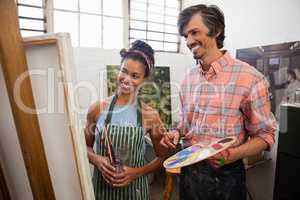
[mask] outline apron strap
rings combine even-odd
[[[110,124],[112,116],[113,108],[115,104],[117,99],[117,95],[114,95],[112,100],[110,104],[108,112],[104,122],[104,136],[105,138],[103,142],[105,147],[105,141],[107,142],[106,147],[106,153],[108,156],[111,163],[111,164],[115,164],[116,163],[116,159],[112,144],[112,142],[109,134],[110,130],[109,132],[110,127],[108,125]]]
[[[110,124],[112,116],[113,109],[115,104],[118,97],[117,94],[115,94],[110,104],[106,118],[104,122],[104,138],[105,136],[104,144],[105,146],[105,141],[107,141],[107,145],[106,147],[107,153],[109,157],[111,163],[114,164],[116,163],[116,158],[112,144],[111,138],[109,134],[110,132],[110,128],[108,125]],[[140,102],[138,99],[137,117],[137,123],[139,127],[141,123],[141,115],[139,107],[140,107]]]
[[[142,127],[142,109],[140,97],[137,97],[137,125],[138,127]]]
[[[110,124],[112,116],[113,109],[115,104],[117,100],[117,95],[116,93],[113,97],[113,98],[110,104],[106,118],[104,122],[105,126],[106,125]]]

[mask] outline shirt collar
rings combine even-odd
[[[221,52],[224,54],[219,58],[213,62],[212,61],[211,66],[208,71],[204,71],[201,66],[201,61],[199,65],[200,71],[200,73],[205,76],[209,76],[218,74],[224,67],[229,65],[229,66],[233,64],[234,60],[233,59],[228,51],[225,50]]]

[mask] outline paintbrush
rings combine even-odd
[[[106,144],[106,153],[110,161],[113,166],[116,165],[117,161],[116,160],[116,156],[114,152],[113,145],[112,147],[112,142],[109,134],[108,133],[109,126],[106,124],[105,123],[104,130],[104,135],[107,146]]]
[[[113,165],[114,165],[118,162],[116,162],[116,158],[113,148],[111,139],[108,133],[108,126],[106,123],[104,126],[104,136],[105,152],[107,153],[105,153],[109,159],[110,163]],[[100,132],[97,126],[96,127],[96,128],[98,132],[99,134]]]

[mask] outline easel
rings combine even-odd
[[[173,177],[173,175],[167,172],[166,171],[165,187],[165,189],[163,195],[163,200],[171,200],[171,198],[174,186]]]
[[[163,195],[163,200],[171,200],[172,195],[174,188],[174,181],[173,179],[175,175],[179,175],[181,171],[181,169],[175,169],[171,171],[168,171],[166,170],[165,188]]]
[[[8,188],[4,175],[1,164],[0,162],[0,199],[11,200],[10,194]]]
[[[20,75],[28,70],[24,48],[19,28],[16,4],[15,0],[0,0],[0,25],[1,29],[0,34],[0,51],[1,63],[11,106],[21,148],[32,192],[34,199],[49,200],[55,199],[55,196],[52,183],[50,177],[48,166],[43,145],[38,119],[36,114],[31,114],[23,112],[17,105],[14,99],[13,91],[15,82]],[[24,104],[33,109],[35,109],[35,104],[33,96],[31,83],[29,78],[24,80],[22,87],[22,91],[24,91],[21,95]]]

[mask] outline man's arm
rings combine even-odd
[[[265,150],[270,150],[273,145],[275,141],[275,132],[277,128],[277,123],[275,117],[271,111],[271,107],[269,97],[268,86],[268,82],[264,78],[259,81],[253,86],[249,95],[243,102],[241,109],[244,115],[244,121],[246,130],[250,136],[250,140],[240,146],[228,149],[213,157],[208,161],[215,167],[220,167],[220,160],[224,159],[225,163],[223,164],[228,164],[240,159],[250,156],[255,155]]]
[[[250,156],[255,155],[267,149],[269,145],[267,145],[269,144],[262,139],[263,138],[257,137],[253,137],[245,143],[235,148],[233,148],[230,150],[230,154],[232,154],[229,158],[231,157],[231,159],[236,160],[237,160]]]

